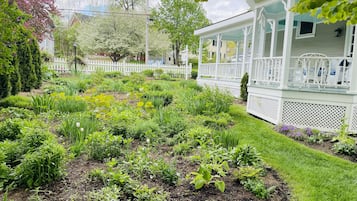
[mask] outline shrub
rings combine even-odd
[[[232,117],[227,113],[223,113],[224,112],[211,116],[198,116],[199,121],[202,121],[202,125],[215,129],[220,130],[229,128],[228,127],[228,126],[233,124],[233,120]]]
[[[0,123],[0,141],[3,141],[7,139],[10,140],[14,140],[18,138],[18,136],[21,132],[21,126],[18,120],[12,119],[8,119],[3,122]]]
[[[180,142],[182,143],[177,143],[179,144],[174,145],[173,150],[174,154],[177,155],[185,155],[189,153],[192,149],[193,148],[192,143],[188,142]]]
[[[138,120],[130,127],[129,136],[135,139],[145,140],[148,138],[154,141],[160,135],[161,131],[158,124],[153,121],[149,120]]]
[[[162,159],[161,159],[156,162],[152,164],[149,168],[151,174],[155,175],[161,179],[164,183],[171,185],[176,185],[178,180],[178,174],[176,169],[174,166],[167,163]]]
[[[54,137],[51,133],[40,128],[34,128],[24,127],[22,130],[20,144],[23,151],[23,153],[32,152],[45,143],[50,141],[54,141]]]
[[[101,189],[97,191],[91,191],[88,195],[87,199],[90,201],[108,201],[117,200],[120,198],[124,197],[124,193],[121,187],[119,187],[116,185],[111,185],[113,186],[108,186]]]
[[[160,79],[163,80],[171,81],[169,80],[171,80],[171,76],[165,73],[164,73],[160,75]]]
[[[0,121],[4,121],[7,119],[15,118],[26,119],[30,119],[35,115],[33,112],[33,111],[27,109],[14,107],[10,107],[6,108],[1,108],[0,111]]]
[[[31,109],[31,98],[23,96],[15,95],[17,96],[10,96],[5,98],[1,100],[0,101],[0,107],[5,107],[3,108],[12,107],[16,107],[20,108]]]
[[[163,74],[164,73],[163,69],[155,69],[154,72],[154,77],[155,79],[159,79],[162,73]]]
[[[21,145],[19,141],[12,141],[6,140],[2,142],[0,142],[0,153],[3,153],[4,155],[3,161],[7,163],[5,164],[10,167],[14,167],[20,163],[20,159],[22,158],[23,151],[21,147]]]
[[[209,142],[210,139],[212,139],[212,134],[213,134],[211,129],[204,127],[200,126],[196,126],[198,127],[191,128],[187,133],[188,140],[190,140],[194,146],[201,145],[201,146]]]
[[[186,129],[187,128],[187,124],[184,118],[181,114],[181,113],[170,108],[162,108],[164,109],[159,109],[155,114],[154,120],[160,125],[160,127],[164,133],[171,137]]]
[[[340,141],[334,144],[332,148],[335,153],[338,153],[348,155],[355,155],[357,152],[357,148],[354,140],[352,139],[348,140]]]
[[[87,151],[89,158],[96,160],[102,161],[107,158],[118,157],[122,154],[123,145],[127,145],[130,141],[131,140],[126,140],[121,137],[123,136],[115,136],[110,134],[106,132],[95,132],[87,136],[85,143],[86,151]]]
[[[8,181],[9,180],[9,176],[11,172],[11,169],[6,165],[5,160],[5,154],[2,152],[0,152],[0,189],[4,189],[4,187]],[[4,197],[3,200],[6,200]]]
[[[258,166],[262,165],[262,161],[260,155],[256,150],[255,148],[249,145],[243,145],[245,146],[237,147],[237,148],[233,154],[233,161],[234,165],[239,166]]]
[[[145,76],[149,77],[153,77],[154,75],[154,71],[149,69],[146,69],[148,70],[145,70],[142,72]]]
[[[109,80],[107,79],[103,81],[101,85],[97,86],[97,91],[100,92],[124,92],[126,90],[124,85],[121,80]]]
[[[257,197],[262,199],[266,199],[269,198],[270,194],[274,191],[275,187],[267,188],[261,179],[248,179],[241,182],[241,183],[244,187],[245,188],[250,191]]]
[[[193,91],[189,92],[185,96],[184,104],[187,110],[192,114],[197,115],[199,114],[212,115],[223,112],[227,112],[229,111],[229,107],[232,105],[233,101],[233,97],[226,92],[222,92],[217,88],[211,89],[207,87],[201,92],[199,93]]]
[[[197,79],[198,75],[198,70],[196,69],[192,69],[191,74],[191,78],[195,80]]]
[[[121,78],[122,77],[122,73],[120,72],[105,72],[104,75],[105,78]]]
[[[162,91],[151,91],[146,93],[145,92],[142,96],[142,98],[144,101],[148,101],[152,102],[155,107],[158,108],[162,107],[167,106],[173,101],[173,95],[170,93],[166,91],[160,92]]]
[[[23,185],[30,188],[35,187],[46,184],[59,178],[64,174],[65,155],[66,153],[64,148],[60,145],[52,141],[44,141],[42,145],[34,152],[25,154],[24,158],[21,162],[15,169],[15,175],[16,181],[19,185]]]
[[[247,101],[248,95],[248,87],[247,87],[249,79],[248,73],[245,73],[242,78],[241,80],[240,91],[240,97],[241,97],[243,101]]]
[[[44,96],[32,96],[32,107],[35,113],[40,114],[38,113],[46,112],[53,109],[55,104],[54,100],[51,96],[47,95],[42,95]]]

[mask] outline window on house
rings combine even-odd
[[[216,46],[216,40],[213,40],[212,42],[212,46]]]
[[[300,21],[298,24],[296,31],[296,39],[307,38],[311,37],[315,37],[316,25],[314,22]]]

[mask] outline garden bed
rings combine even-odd
[[[98,73],[88,76],[51,80],[43,89],[43,96],[38,90],[32,99],[24,99],[20,97],[13,97],[6,102],[8,108],[1,109],[0,115],[1,119],[11,119],[0,125],[0,129],[5,129],[4,124],[20,128],[10,132],[10,138],[2,136],[6,142],[0,142],[4,155],[0,160],[1,167],[18,176],[13,177],[5,174],[5,180],[0,179],[0,184],[8,188],[8,192],[2,191],[0,196],[3,200],[5,195],[10,200],[26,200],[30,199],[45,200],[106,200],[110,199],[127,200],[289,200],[290,194],[287,186],[273,169],[264,163],[254,148],[240,143],[235,134],[227,132],[235,123],[229,113],[230,106],[233,102],[233,97],[214,89],[204,89],[189,81],[176,82],[168,81],[145,80],[140,74],[128,77]],[[23,144],[27,142],[23,136],[34,136],[39,132],[45,132],[47,140],[54,139],[60,143],[52,145],[66,150],[63,156],[64,167],[60,165],[53,174],[60,177],[52,177],[45,172],[38,171],[44,178],[33,183],[26,180],[18,170],[18,166],[23,166],[24,159],[41,150],[44,157],[47,152],[34,146],[26,149],[4,149],[5,145],[11,148],[18,143]],[[28,125],[37,129],[31,132],[26,129]],[[18,159],[10,158],[13,154],[17,155]],[[45,159],[51,164],[51,157]],[[17,100],[22,101],[20,106]],[[42,140],[37,142],[43,144]]]

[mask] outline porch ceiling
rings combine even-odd
[[[222,33],[222,40],[231,41],[238,41],[243,39],[244,37],[243,31],[240,29],[236,29],[238,30],[230,30],[232,31]],[[215,35],[210,36],[204,37],[204,39],[210,39],[215,40],[217,36]]]

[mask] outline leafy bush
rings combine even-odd
[[[0,107],[5,107],[3,108],[12,107],[16,107],[20,108],[31,109],[31,98],[23,96],[17,95],[15,96],[10,96],[0,100]]]
[[[31,152],[35,151],[35,150],[46,142],[55,140],[53,134],[43,129],[37,127],[33,128],[26,127],[22,129],[20,144],[23,151],[23,153]]]
[[[9,180],[8,178],[11,172],[10,168],[6,165],[5,158],[5,154],[2,152],[0,152],[0,190],[2,190],[8,181]]]
[[[165,183],[171,185],[176,185],[178,180],[178,174],[176,169],[174,166],[167,163],[162,159],[161,159],[156,162],[152,164],[149,168],[150,171],[152,175],[154,175],[158,177]]]
[[[153,77],[154,75],[154,71],[149,69],[146,69],[148,70],[145,70],[142,72],[145,76],[149,77]]]
[[[227,162],[223,162],[222,164],[201,164],[199,169],[198,172],[191,172],[190,174],[194,176],[193,180],[189,183],[194,184],[195,188],[196,189],[200,189],[210,184],[210,183],[214,183],[215,187],[222,192],[226,191],[225,190],[225,185],[224,181],[218,179],[216,179],[227,175],[225,173],[229,171],[229,167]]]
[[[198,70],[196,69],[192,69],[191,74],[191,78],[195,80],[197,79],[198,75]]]
[[[96,160],[102,161],[107,158],[118,157],[122,154],[123,145],[127,145],[132,140],[127,140],[122,138],[122,136],[115,136],[110,134],[106,132],[95,132],[87,136],[85,143],[86,151],[87,151],[89,158]]]
[[[147,92],[142,95],[142,99],[145,101],[149,101],[152,102],[155,107],[158,108],[162,107],[167,106],[173,101],[173,94],[166,91],[151,91]]]
[[[164,73],[160,75],[160,79],[163,80],[171,81],[169,80],[171,80],[171,76],[165,73]]]
[[[16,181],[19,185],[23,185],[30,188],[46,184],[59,178],[63,175],[64,171],[65,156],[66,152],[64,148],[60,145],[55,142],[51,141],[44,141],[34,152],[25,154],[23,159],[19,165],[15,169],[15,175]]]
[[[164,73],[163,69],[155,69],[154,71],[154,75],[153,73],[155,79],[159,79],[162,73],[163,74]]]
[[[189,130],[188,129],[187,136],[189,141],[191,141],[194,146],[203,145],[209,141],[213,137],[212,135],[213,133],[211,129],[205,127],[199,126],[195,127],[194,127]]]
[[[149,120],[138,120],[130,127],[129,136],[135,139],[144,140],[149,139],[153,141],[155,141],[161,133],[161,130],[158,124],[153,121]]]
[[[333,148],[332,148],[335,153],[339,153],[348,155],[352,155],[357,153],[357,148],[355,140],[348,135],[348,124],[346,124],[345,119],[342,119],[342,123],[337,137],[333,138],[332,141],[339,141],[333,145]]]
[[[226,129],[228,128],[228,126],[233,124],[233,120],[231,116],[227,113],[223,113],[224,112],[211,116],[201,116],[203,125],[211,128],[219,130]]]
[[[103,81],[101,85],[97,86],[97,91],[100,92],[125,92],[126,90],[125,86],[121,80],[111,80],[107,79]]]
[[[113,186],[108,186],[101,189],[97,191],[91,191],[88,195],[87,199],[90,201],[109,201],[118,200],[118,198],[120,198],[124,196],[124,192],[123,192],[122,188],[116,185],[111,185]]]
[[[237,166],[259,166],[263,163],[262,162],[260,155],[256,150],[255,148],[249,145],[244,145],[242,146],[237,148],[233,154],[233,163]]]
[[[186,108],[191,114],[196,115],[203,114],[208,115],[212,115],[217,114],[223,112],[227,112],[229,111],[229,107],[232,105],[233,101],[233,97],[226,92],[222,92],[217,88],[211,89],[207,87],[203,90],[203,91],[199,93],[191,91],[192,92],[187,92],[190,94],[185,94],[184,98],[185,96],[184,104]]]
[[[4,154],[4,156],[3,161],[7,163],[5,164],[10,167],[14,167],[20,163],[20,160],[22,156],[23,152],[21,145],[19,141],[12,141],[6,140],[2,142],[0,142],[0,153]]]
[[[47,95],[43,95],[41,96],[32,96],[32,107],[35,113],[40,114],[38,113],[46,112],[53,109],[55,104],[55,102],[53,98],[51,96]]]
[[[245,73],[242,78],[241,80],[240,91],[240,97],[241,97],[243,101],[247,101],[248,95],[248,85],[247,87],[249,79],[248,73]]]
[[[173,151],[175,155],[185,155],[191,152],[192,148],[193,148],[192,143],[188,142],[182,142],[180,143],[179,143],[175,145],[174,144]]]
[[[263,180],[257,179],[246,179],[248,180],[241,181],[241,183],[244,187],[245,188],[250,191],[259,198],[264,199],[265,199],[269,198],[270,194],[274,191],[275,187],[274,186],[269,188],[268,189],[262,181]]]
[[[169,108],[162,108],[164,109],[159,109],[155,114],[154,120],[160,125],[160,127],[164,133],[171,137],[186,129],[187,128],[187,124],[184,118],[181,113],[173,109]]]
[[[122,73],[120,72],[105,72],[104,75],[105,78],[121,78],[122,77]]]
[[[3,122],[0,123],[0,141],[3,141],[7,139],[9,140],[13,140],[17,139],[18,136],[21,132],[21,126],[18,120],[12,119],[8,119]]]
[[[0,111],[0,121],[5,121],[6,119],[15,118],[26,119],[30,119],[35,115],[33,112],[33,111],[27,109],[14,107],[10,107],[6,108],[1,108]]]

